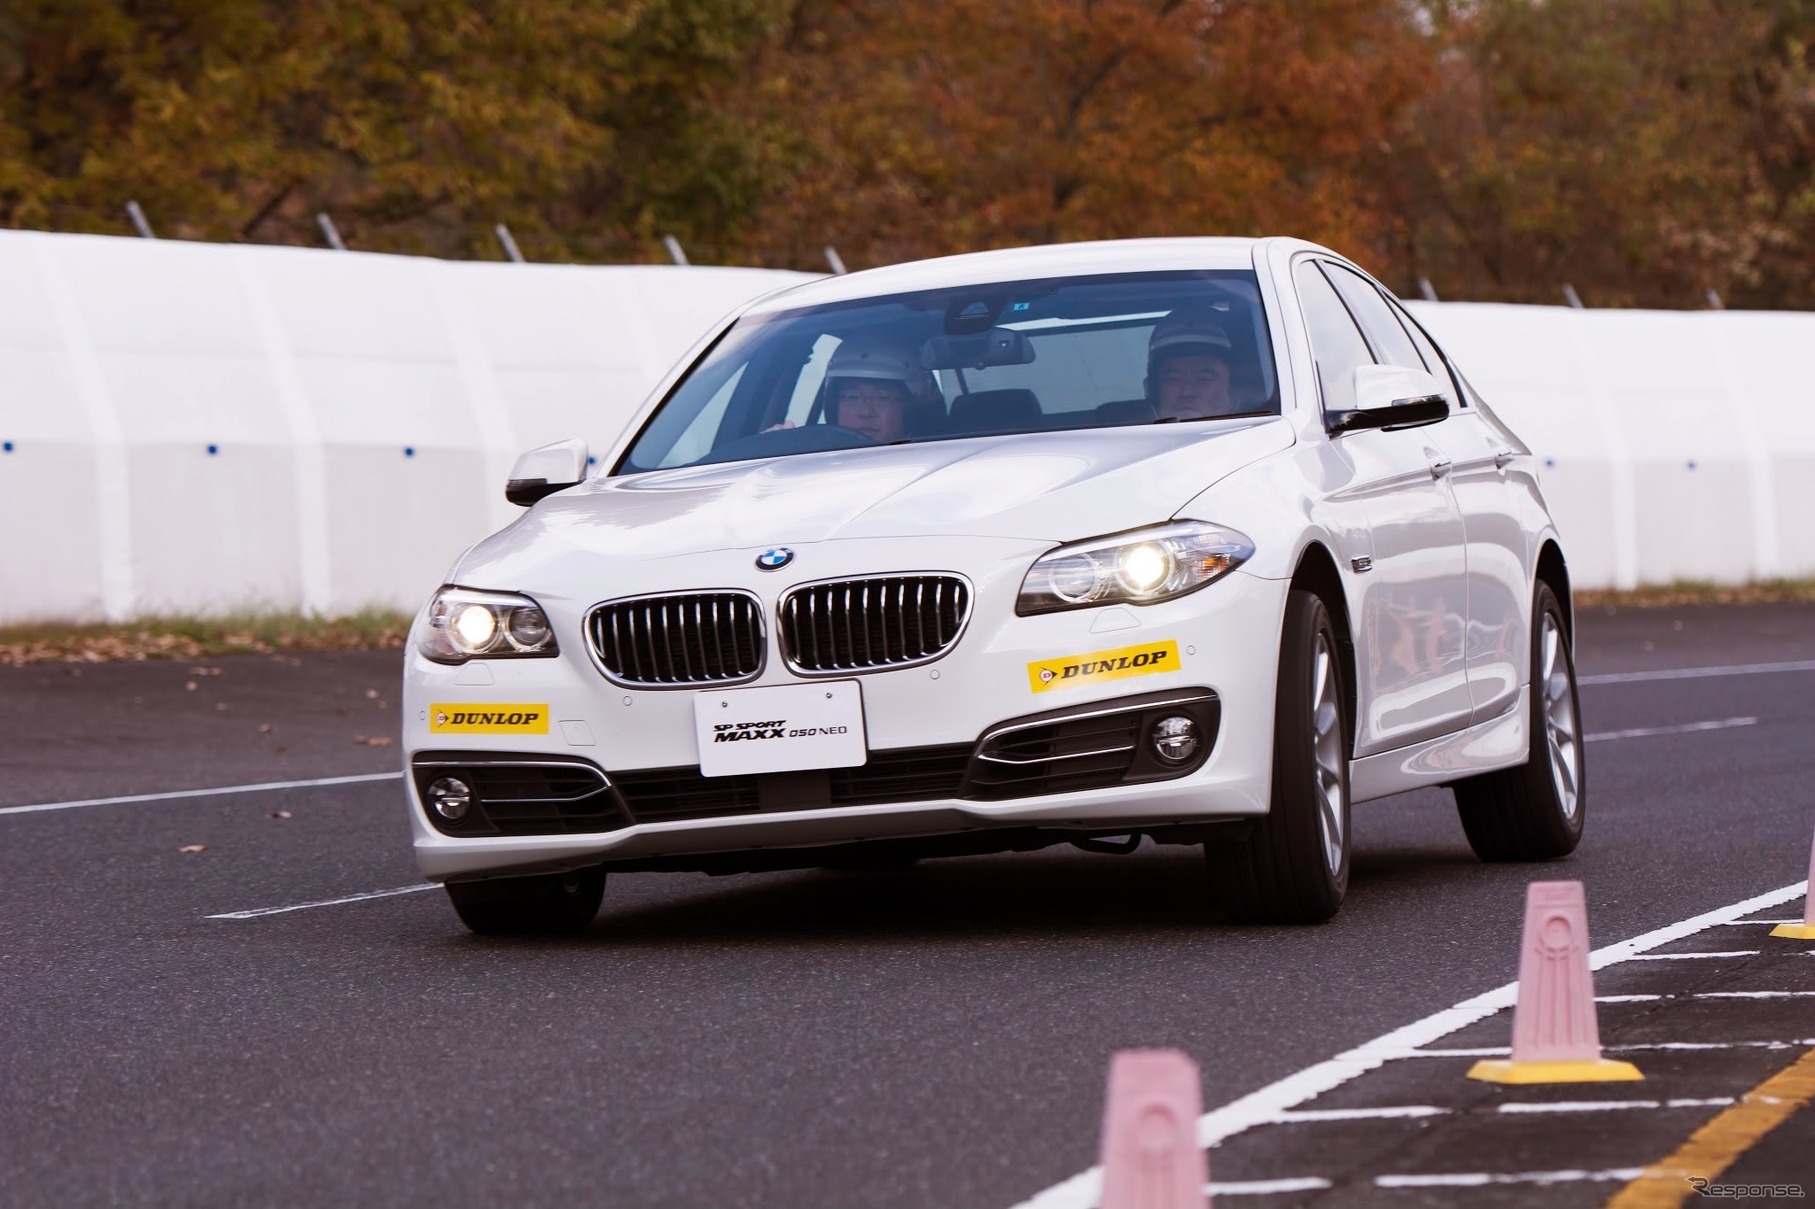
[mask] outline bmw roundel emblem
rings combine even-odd
[[[794,552],[790,549],[783,547],[768,549],[756,557],[756,564],[759,569],[766,570],[778,570],[790,564],[794,557]]]

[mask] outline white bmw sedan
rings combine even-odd
[[[1129,852],[1143,840],[1203,846],[1206,894],[1244,921],[1318,922],[1338,911],[1350,876],[1350,805],[1425,786],[1452,785],[1471,845],[1487,861],[1552,859],[1578,844],[1585,802],[1566,561],[1528,452],[1394,296],[1336,253],[1296,240],[1169,239],[1032,248],[926,261],[815,281],[763,297],[720,325],[682,362],[590,475],[585,445],[570,441],[525,454],[506,489],[524,517],[461,556],[411,631],[404,688],[410,815],[422,873],[444,883],[463,922],[482,933],[581,929],[597,914],[607,871],[891,867],[928,857],[1073,846]]]

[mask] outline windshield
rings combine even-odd
[[[613,473],[618,474],[892,444],[1079,428],[1208,420],[1278,412],[1273,356],[1253,271],[1206,270],[1045,279],[899,294],[746,317],[731,326],[669,394]]]

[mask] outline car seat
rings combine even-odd
[[[1023,388],[1008,388],[960,394],[953,399],[947,427],[947,435],[977,435],[1010,431],[1036,427],[1044,412],[1034,391]]]

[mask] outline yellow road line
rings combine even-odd
[[[1645,1170],[1607,1202],[1606,1209],[1665,1209],[1683,1204],[1696,1190],[1688,1181],[1692,1176],[1713,1182],[1761,1138],[1815,1098],[1815,1050],[1810,1050],[1789,1066],[1768,1078],[1734,1104],[1698,1129],[1672,1155]]]

